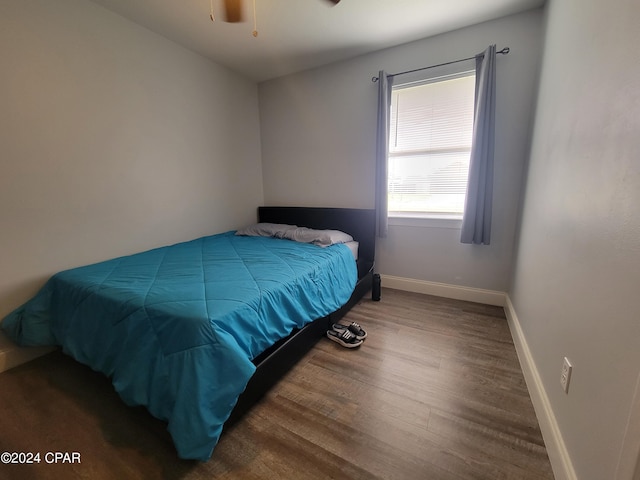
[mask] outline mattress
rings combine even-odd
[[[255,369],[252,359],[293,330],[335,311],[348,301],[358,278],[352,251],[343,243],[324,248],[314,245],[267,237],[246,237],[227,232],[63,272],[53,276],[35,297],[4,319],[1,328],[19,345],[60,345],[65,353],[109,377],[120,396],[128,405],[143,405],[156,417],[166,421],[180,458],[206,460],[211,456],[225,422]]]

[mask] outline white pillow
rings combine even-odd
[[[339,243],[344,243],[353,241],[353,237],[341,231],[335,230],[319,230],[303,227],[299,227],[285,232],[284,238],[305,243],[312,243],[319,246],[324,247]]]
[[[282,238],[304,243],[312,243],[316,245],[324,247],[339,243],[345,243],[353,241],[353,236],[338,230],[324,230],[312,229],[305,227],[298,227],[294,225],[267,223],[257,223],[237,230],[235,234],[245,236],[260,236]]]

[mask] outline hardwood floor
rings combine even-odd
[[[59,464],[11,465],[0,465],[0,479],[256,479],[524,479],[553,479],[551,468],[502,309],[494,307],[392,290],[383,288],[381,302],[362,301],[342,322],[358,321],[369,333],[362,347],[350,351],[324,338],[238,424],[225,433],[208,463],[178,460],[164,424],[150,417],[144,409],[125,407],[106,378],[56,352],[0,375],[0,452],[79,452],[81,463]]]

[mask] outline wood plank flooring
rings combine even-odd
[[[0,479],[257,479],[412,479],[447,480],[474,479],[553,479],[551,468],[502,309],[498,308],[383,288],[381,302],[362,301],[342,322],[357,321],[369,332],[362,347],[350,351],[325,338],[235,426],[225,433],[208,463],[179,460],[163,423],[152,418],[143,408],[128,408],[121,402],[107,379],[57,352],[0,375],[0,451],[41,452],[42,463],[33,465],[0,465]],[[46,452],[79,452],[81,464],[51,464],[44,462]]]

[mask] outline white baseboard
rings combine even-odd
[[[20,347],[12,343],[3,332],[0,332],[0,373],[25,363],[53,351],[56,347]]]
[[[400,290],[426,294],[443,297],[480,303],[489,305],[504,306],[506,295],[504,292],[494,291],[434,282],[386,275],[381,275],[382,286]]]
[[[506,295],[505,312],[516,350],[529,392],[533,404],[556,480],[578,480],[554,414],[544,387],[529,348],[513,305],[508,295]]]

